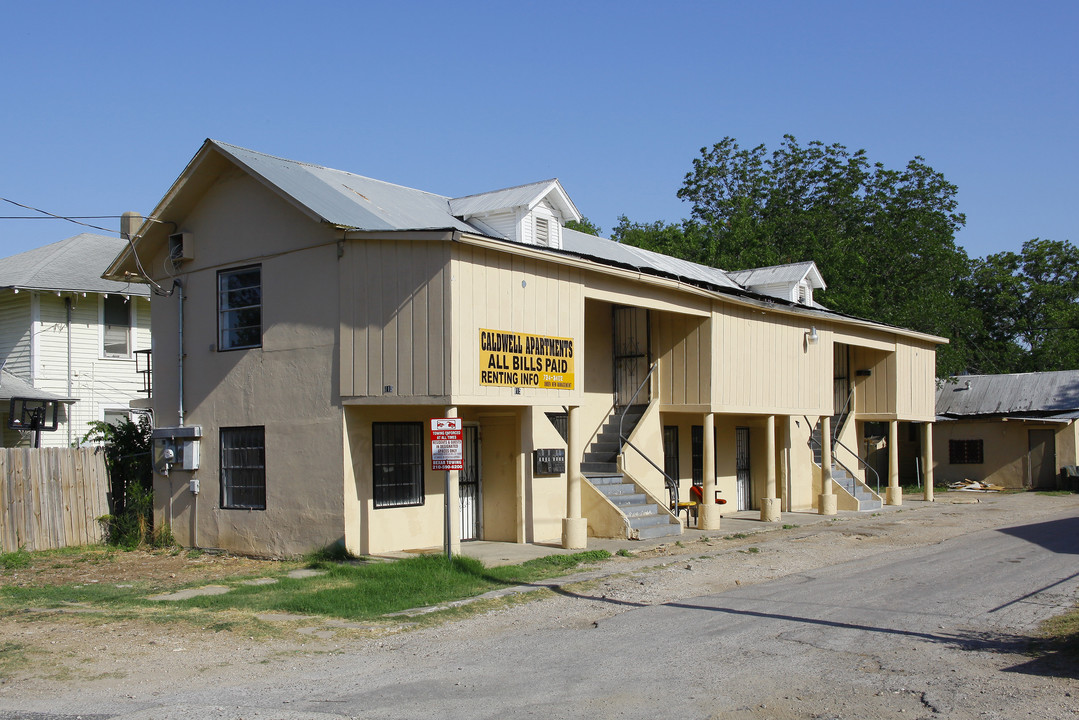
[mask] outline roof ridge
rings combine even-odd
[[[516,185],[457,197],[449,198],[451,200],[462,200],[502,192],[519,189],[531,186],[535,186],[547,184],[554,182],[559,182],[558,177],[549,179],[519,184]]]

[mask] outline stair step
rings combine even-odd
[[[660,516],[656,514],[641,516],[635,516],[628,518],[630,527],[638,530],[659,525],[669,524],[670,519],[669,516]]]
[[[617,464],[613,462],[581,462],[581,471],[585,474],[605,474],[617,472]]]
[[[678,536],[682,534],[682,528],[681,523],[668,523],[664,525],[656,525],[643,528],[637,530],[637,539],[642,540],[673,536]]]
[[[658,506],[654,503],[642,504],[620,505],[619,507],[623,514],[629,517],[637,517],[649,515],[658,515]]]
[[[624,477],[620,474],[615,473],[613,474],[591,474],[586,476],[590,483],[595,486],[615,484],[622,484],[624,481]]]
[[[643,493],[629,493],[625,494],[616,494],[607,496],[610,501],[621,509],[622,507],[642,504],[647,502],[647,496]]]
[[[636,491],[636,486],[632,483],[627,483],[623,482],[618,484],[612,483],[602,484],[598,489],[609,497],[632,494]]]

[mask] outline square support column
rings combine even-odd
[[[922,432],[922,463],[924,479],[924,500],[928,502],[934,502],[934,480],[932,423],[923,423],[921,428]]]
[[[716,530],[720,529],[721,513],[721,507],[715,503],[716,477],[715,421],[713,413],[706,413],[704,417],[703,432],[703,470],[702,503],[698,515],[698,528],[704,530]]]
[[[818,512],[822,515],[836,515],[838,511],[838,499],[832,488],[832,473],[831,430],[831,416],[822,416],[820,420],[821,428],[821,465],[820,476],[822,493],[818,496]]]
[[[764,522],[779,522],[781,518],[780,502],[777,496],[776,469],[776,436],[775,432],[776,426],[775,415],[769,415],[766,419],[765,433],[766,437],[766,478],[765,497],[761,499],[760,519]]]
[[[891,420],[889,424],[888,449],[889,465],[889,481],[884,504],[896,506],[902,506],[902,490],[899,486],[898,457],[898,420]]]
[[[576,406],[569,406],[567,413],[567,456],[566,461],[567,483],[567,517],[562,520],[562,547],[566,549],[584,549],[587,545],[587,519],[581,517],[582,500],[581,495],[581,447],[579,437],[579,419],[580,409]]]

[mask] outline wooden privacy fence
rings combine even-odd
[[[94,448],[10,448],[0,450],[0,539],[4,553],[23,547],[27,550],[40,550],[97,543],[103,540],[103,532],[97,518],[109,512],[106,495],[109,485],[103,450]]]

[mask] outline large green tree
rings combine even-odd
[[[612,238],[731,271],[806,260],[815,260],[829,287],[818,299],[839,312],[958,339],[938,352],[938,374],[949,374],[966,368],[969,349],[962,339],[970,336],[977,316],[957,288],[970,277],[970,260],[953,238],[966,221],[956,202],[957,188],[918,156],[898,170],[870,160],[864,150],[850,151],[841,144],[801,143],[787,135],[778,149],[770,153],[764,145],[745,150],[730,136],[700,152],[677,195],[692,206],[691,219],[676,224],[632,222],[622,216]]]
[[[972,369],[978,372],[1036,372],[1079,368],[1079,248],[1067,241],[1053,241],[1035,238],[1024,243],[1020,253],[1003,252],[975,261],[970,286],[971,299],[980,316],[975,344],[977,351],[971,362]]]

